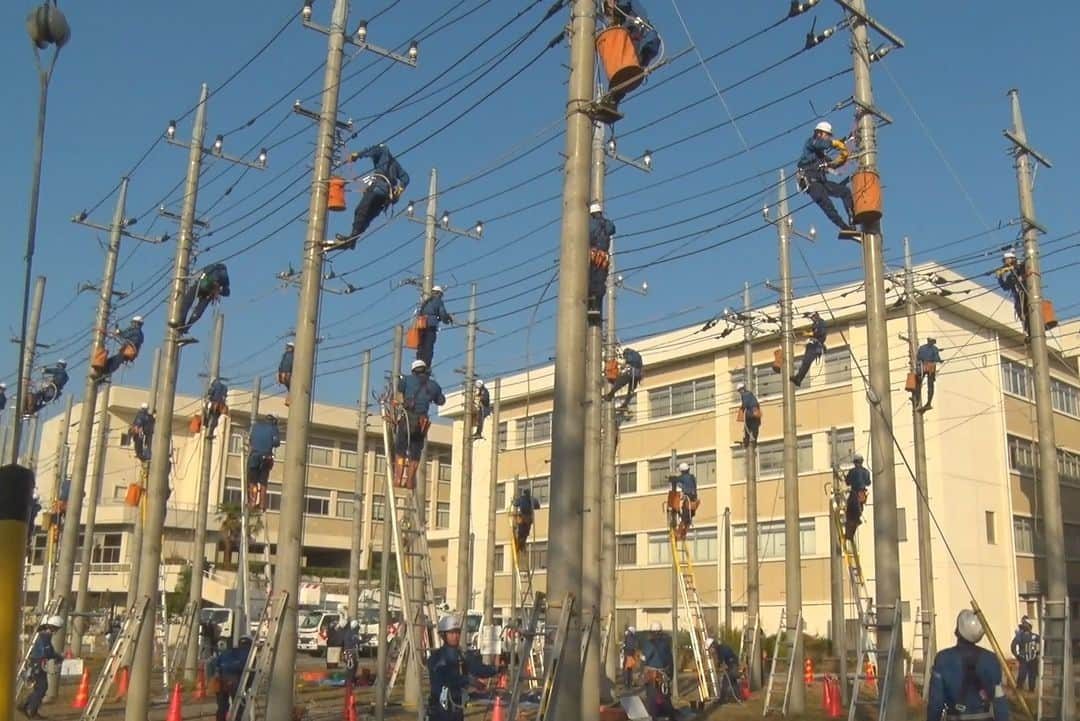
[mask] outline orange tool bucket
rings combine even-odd
[[[345,190],[346,182],[345,178],[338,176],[332,176],[329,181],[328,198],[328,210],[333,211],[343,211],[347,208]]]
[[[913,372],[909,372],[906,379],[905,386],[905,391],[910,392],[908,393],[914,392],[917,388],[917,375]]]
[[[596,40],[596,48],[606,71],[609,89],[616,88],[623,93],[627,93],[637,88],[644,81],[644,71],[639,63],[636,50],[631,39],[629,31],[625,27],[617,26],[608,28],[599,34]]]
[[[125,344],[121,350],[121,356],[127,361],[134,361],[138,355],[138,350],[133,344]]]
[[[420,329],[415,325],[414,325],[408,329],[405,339],[405,347],[411,349],[415,349],[419,348],[420,342]]]
[[[194,434],[199,433],[202,428],[202,419],[200,415],[196,415],[191,418],[188,427],[190,432]]]
[[[130,483],[127,489],[125,497],[125,505],[132,507],[137,507],[140,503],[142,493],[142,489],[140,485],[136,483]]]
[[[879,221],[882,216],[882,193],[879,175],[875,172],[867,170],[859,170],[851,176],[851,188],[853,197],[855,221],[861,224]]]
[[[605,363],[605,377],[608,382],[615,382],[619,376],[619,364],[618,360],[614,358],[610,358]]]
[[[108,354],[104,347],[98,346],[93,353],[91,366],[95,369],[100,370],[104,370],[107,364]]]
[[[1058,323],[1052,301],[1043,298],[1041,305],[1042,315],[1045,330],[1050,330],[1056,327]]]

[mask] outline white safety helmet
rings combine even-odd
[[[144,410],[149,408],[149,404],[146,402],[144,402],[140,404],[140,408]]]
[[[426,364],[423,360],[417,359],[412,362],[410,367],[412,371],[421,370],[428,368]]]
[[[131,322],[135,324],[142,324],[143,322],[143,317],[138,315],[132,317]]]
[[[360,624],[359,620],[355,619],[350,622],[350,628],[354,630],[360,629],[359,628]]]
[[[460,631],[462,628],[462,622],[460,617],[457,613],[452,613],[445,616],[439,620],[437,627],[438,632],[443,633],[454,631]]]
[[[689,464],[685,462],[678,464],[678,470],[681,472],[687,472],[691,469],[690,468]]]
[[[61,359],[57,361],[57,366],[63,368],[67,366],[66,360],[62,359]]]
[[[736,389],[737,391],[741,391],[746,390],[746,386],[745,383],[739,383]]]
[[[3,390],[7,388],[6,383],[0,382],[0,390]]]
[[[659,621],[655,621],[650,624],[649,630],[652,632],[662,632],[662,627]]]
[[[705,640],[705,648],[707,648],[711,647],[715,643],[715,639],[711,638],[712,637],[707,637]]]
[[[58,628],[62,628],[64,625],[64,620],[61,616],[57,615],[53,615],[48,617],[43,621],[42,625],[47,626]]]
[[[956,623],[956,634],[961,638],[974,644],[981,640],[984,634],[984,629],[982,624],[975,612],[969,609],[964,609],[959,613]]]
[[[627,632],[632,634],[636,633],[636,627],[631,625],[627,627]]]
[[[482,388],[484,387],[484,383],[482,379],[476,379],[475,382],[475,386],[478,388]]]
[[[852,457],[853,463],[863,463],[864,461],[864,457],[860,454],[854,454],[853,459]]]
[[[1006,250],[1003,254],[1003,260],[1016,259],[1016,253],[1012,250]]]
[[[599,213],[603,211],[603,207],[601,203],[595,201],[590,204],[589,209],[589,213]]]
[[[292,341],[287,341],[286,346],[287,347],[295,347],[295,343]]]
[[[827,121],[820,121],[815,127],[815,132],[820,131],[833,135],[833,126]]]
[[[432,293],[442,293],[444,292],[444,288],[442,286],[438,285],[434,285],[432,288]]]

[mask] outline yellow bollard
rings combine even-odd
[[[19,649],[22,586],[29,511],[35,482],[34,474],[30,469],[13,464],[0,467],[0,548],[5,549],[0,555],[0,643],[4,644],[0,650],[0,718],[14,718],[16,676],[20,662]]]

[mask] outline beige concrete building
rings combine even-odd
[[[369,551],[380,554],[384,508],[386,463],[381,422],[377,410],[369,415],[364,491],[359,502],[354,496],[357,459],[357,409],[316,403],[309,445],[302,563],[307,580],[324,579],[327,586],[345,589],[349,562],[353,517],[362,513],[362,570],[369,561]],[[92,503],[96,508],[93,557],[89,585],[93,607],[101,594],[112,593],[114,602],[122,603],[128,587],[135,508],[124,504],[129,485],[139,481],[140,468],[128,433],[131,421],[147,394],[143,388],[112,387],[106,431],[108,435],[100,498],[84,503],[84,515]],[[241,501],[242,445],[250,426],[251,393],[245,389],[229,393],[229,414],[221,420],[213,450],[206,558],[213,567],[204,581],[204,599],[209,603],[223,603],[226,590],[233,587],[238,550],[225,557],[219,506]],[[199,408],[199,398],[179,396],[173,426],[173,460],[163,552],[167,591],[174,589],[178,572],[191,561],[202,437],[191,432],[188,423]],[[437,592],[445,591],[447,543],[451,532],[449,424],[434,424],[429,432],[429,515],[434,581]],[[272,413],[281,418],[282,443],[270,478],[268,510],[264,516],[265,532],[257,534],[258,543],[252,546],[253,558],[262,558],[264,539],[269,539],[271,562],[276,551],[284,453],[287,445],[284,419],[288,414],[281,397],[263,398],[259,413]],[[49,509],[58,460],[57,444],[61,415],[44,424],[38,456],[38,489],[44,508]],[[41,584],[46,534],[36,533],[28,579],[31,603]],[[77,430],[73,425],[68,443],[73,447]],[[77,402],[71,418],[80,417]]]
[[[1033,394],[1024,341],[1010,301],[937,264],[917,267],[919,337],[936,337],[943,358],[933,410],[925,414],[930,504],[936,523],[932,533],[938,644],[951,645],[954,617],[971,599],[961,575],[986,613],[998,638],[1007,643],[1021,613],[1036,616],[1041,582]],[[670,548],[663,509],[671,453],[692,465],[702,501],[691,536],[699,586],[711,626],[725,619],[725,594],[729,592],[733,624],[742,625],[746,606],[746,488],[736,385],[745,377],[741,329],[721,339],[722,326],[703,333],[700,324],[629,342],[645,358],[644,380],[634,399],[631,419],[621,427],[618,446],[616,631],[657,620],[668,626],[671,603]],[[818,309],[829,324],[828,349],[796,394],[802,590],[808,632],[826,637],[830,630],[830,525],[826,487],[831,481],[831,445],[833,439],[844,471],[856,451],[870,459],[870,411],[866,399],[867,337],[861,284],[796,299],[797,334],[810,325],[801,315]],[[472,514],[474,607],[485,582],[485,546],[495,544],[495,604],[505,615],[510,605],[511,576],[509,503],[517,490],[528,486],[541,501],[530,552],[537,569],[535,585],[543,589],[549,538],[549,497],[559,492],[549,481],[553,368],[548,366],[502,378],[501,427],[486,434],[499,442],[497,477],[490,478],[490,440],[476,442]],[[775,325],[754,340],[754,376],[764,415],[758,447],[759,559],[763,626],[772,635],[785,602],[781,414],[782,377],[770,367],[780,340]],[[896,471],[905,643],[910,649],[914,618],[920,606],[915,484],[905,463],[913,463],[911,405],[903,384],[909,368],[904,309],[895,305],[903,288],[895,283],[888,290],[893,423],[899,447]],[[1075,320],[1052,332],[1054,403],[1073,617],[1080,621],[1080,381]],[[874,584],[873,520],[874,488],[857,538],[872,593]],[[462,441],[461,394],[451,397],[443,413],[455,417],[455,454]],[[497,505],[496,528],[487,527],[488,503]],[[448,558],[453,569],[460,544],[451,540]],[[456,499],[461,472],[455,468],[452,482]],[[778,319],[776,305],[764,310]],[[795,352],[803,354],[800,334]]]

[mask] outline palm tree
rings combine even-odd
[[[232,549],[240,543],[243,524],[242,519],[242,508],[239,503],[231,502],[221,502],[217,510],[217,519],[220,524],[219,529],[226,564],[231,565]],[[262,527],[261,513],[258,509],[248,509],[248,524],[249,542]]]

